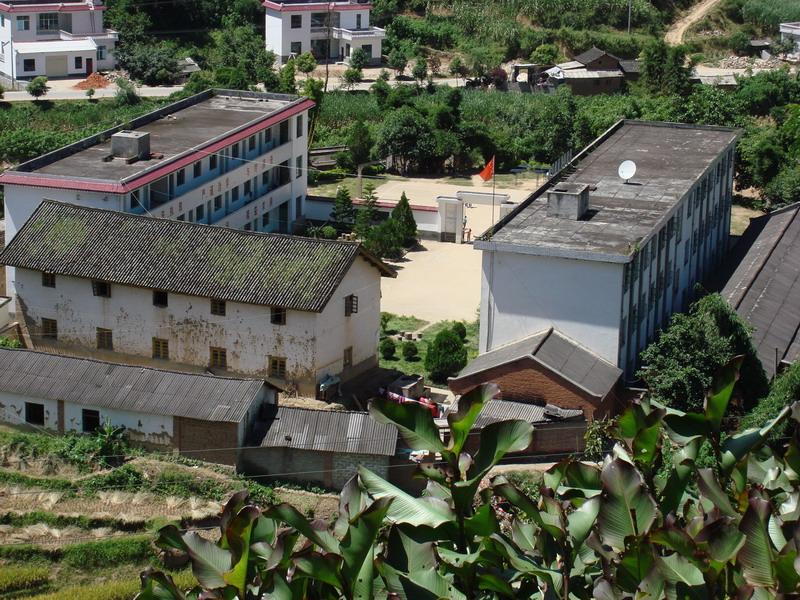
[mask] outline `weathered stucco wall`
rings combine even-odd
[[[99,411],[101,425],[107,421],[114,426],[125,426],[126,434],[132,442],[161,446],[171,446],[173,442],[173,418],[169,416],[142,414],[123,410],[103,408],[87,405],[79,405],[71,403],[64,403],[64,431],[83,432],[83,415],[82,411],[86,409]]]
[[[57,401],[42,400],[10,393],[0,392],[0,420],[11,425],[21,425],[25,424],[25,402],[32,402],[44,405],[44,414],[45,420],[44,427],[54,431],[58,430],[58,405]]]
[[[166,369],[174,362],[203,367],[209,366],[211,346],[226,348],[228,371],[261,378],[268,375],[269,357],[286,358],[287,382],[297,384],[303,393],[313,393],[315,384],[327,374],[341,374],[344,348],[353,347],[353,365],[375,357],[380,317],[380,273],[360,258],[334,293],[332,300],[321,314],[287,310],[286,325],[272,325],[270,307],[226,302],[226,316],[211,315],[210,299],[169,293],[167,308],[153,306],[152,290],[111,284],[111,298],[93,296],[91,281],[67,276],[56,276],[56,288],[42,287],[40,271],[17,269],[15,284],[35,343],[48,342],[41,337],[42,318],[56,319],[58,326],[58,344],[97,349],[97,328],[111,329],[115,352],[152,358],[154,337],[169,340],[169,361],[163,361]],[[345,318],[344,297],[355,293],[359,298],[359,313]]]

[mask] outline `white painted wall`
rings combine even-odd
[[[14,425],[21,425],[25,424],[25,403],[30,402],[44,405],[44,410],[45,422],[44,427],[55,431],[58,427],[58,407],[56,401],[46,400],[14,394],[4,392],[0,392],[0,421]]]
[[[589,348],[603,358],[615,364],[617,360],[622,286],[622,264],[607,263],[484,250],[482,260],[482,284],[479,351],[483,353],[553,326],[569,337]]]
[[[357,19],[357,15],[361,15],[361,29],[367,29],[370,25],[369,19],[370,17],[370,10],[343,10],[339,11],[335,11],[340,14],[340,28],[356,30]]]
[[[11,38],[13,21],[10,14],[0,13],[0,73],[10,78],[11,72],[11,48],[9,42]]]
[[[96,348],[96,327],[112,330],[114,351],[126,354],[152,358],[152,337],[168,339],[170,360],[163,363],[166,369],[173,362],[206,367],[210,364],[210,346],[226,348],[229,371],[256,377],[267,376],[269,356],[287,358],[287,380],[312,385],[329,373],[338,375],[341,369],[334,371],[337,359],[341,362],[343,348],[353,346],[354,363],[375,355],[380,307],[380,273],[360,259],[336,291],[332,303],[321,316],[311,312],[287,311],[286,325],[271,325],[269,307],[227,302],[225,316],[211,315],[209,298],[169,294],[166,308],[153,306],[151,289],[112,285],[111,298],[94,297],[90,280],[57,275],[55,289],[41,286],[41,272],[16,268],[15,288],[26,309],[34,340],[38,339],[42,318],[57,319],[59,344]],[[359,295],[359,313],[348,318],[344,314],[343,297],[351,293]]]
[[[344,348],[353,347],[353,366],[376,357],[380,322],[380,313],[381,283],[377,270],[363,258],[358,258],[333,295],[327,306],[318,317],[316,347],[317,381],[322,380],[327,375],[337,375],[342,372]],[[358,313],[345,317],[345,298],[353,293],[358,297]]]
[[[167,416],[138,413],[116,409],[111,409],[88,405],[81,405],[64,402],[64,430],[82,433],[83,429],[83,409],[99,411],[101,425],[107,421],[114,426],[125,426],[127,435],[134,442],[168,446],[172,444],[173,428],[173,416]]]

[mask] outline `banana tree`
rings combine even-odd
[[[217,544],[171,527],[161,529],[158,545],[188,555],[199,585],[186,593],[176,589],[167,575],[145,571],[140,599],[249,598],[438,599],[539,598],[543,599],[622,598],[754,598],[797,597],[800,590],[800,440],[794,436],[779,455],[763,443],[771,430],[788,419],[799,420],[800,404],[787,407],[777,418],[758,429],[724,433],[722,424],[739,367],[735,362],[722,371],[701,413],[682,413],[646,399],[635,403],[619,416],[613,451],[600,465],[567,459],[544,473],[539,499],[533,500],[503,477],[491,477],[491,470],[507,453],[528,449],[534,433],[530,424],[514,421],[491,424],[480,431],[479,449],[474,457],[464,450],[481,410],[499,390],[485,385],[460,398],[458,410],[448,417],[450,436],[445,444],[429,411],[420,406],[377,401],[369,407],[375,419],[396,425],[411,449],[428,451],[436,459],[420,466],[417,475],[427,483],[421,498],[410,495],[362,466],[341,492],[339,516],[331,522],[309,521],[291,507],[283,504],[261,510],[248,504],[246,494],[235,495],[223,509]],[[704,443],[712,447],[711,466],[701,464],[697,456]]]

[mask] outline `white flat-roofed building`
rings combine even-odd
[[[5,79],[26,79],[42,75],[51,78],[73,76],[85,76],[99,70],[109,70],[115,67],[114,51],[118,38],[118,32],[105,28],[103,21],[104,6],[100,0],[62,0],[58,3],[45,0],[1,0],[0,5],[0,75]]]
[[[281,65],[290,58],[310,51],[319,60],[349,61],[353,51],[359,48],[363,49],[374,64],[380,64],[385,30],[370,25],[370,11],[372,6],[368,1],[352,0],[325,2],[309,0],[286,0],[282,2],[263,0],[266,11],[266,47],[276,55]]]
[[[5,189],[6,245],[44,199],[138,214],[254,231],[287,233],[304,212],[307,183],[307,138],[308,112],[314,102],[300,97],[252,92],[209,90],[135,119],[126,129],[120,126],[22,164],[0,175],[0,183]],[[8,280],[13,279],[12,269],[8,269]]]
[[[792,43],[792,52],[796,53],[800,52],[800,22],[791,22],[789,23],[781,23],[779,27],[782,41],[786,42],[787,41]]]
[[[707,277],[727,252],[737,131],[725,128],[630,121],[620,121],[575,157],[564,170],[474,243],[483,253],[479,349],[482,354],[552,327],[603,359],[623,369],[630,378],[638,366],[638,354],[667,322],[672,313],[686,309],[693,296],[693,285]],[[636,162],[636,173],[627,182],[618,177],[618,166],[627,159]]]

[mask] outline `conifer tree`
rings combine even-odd
[[[406,194],[403,192],[399,201],[391,213],[391,218],[397,222],[400,231],[402,235],[403,246],[408,247],[412,246],[417,241],[417,226]]]

